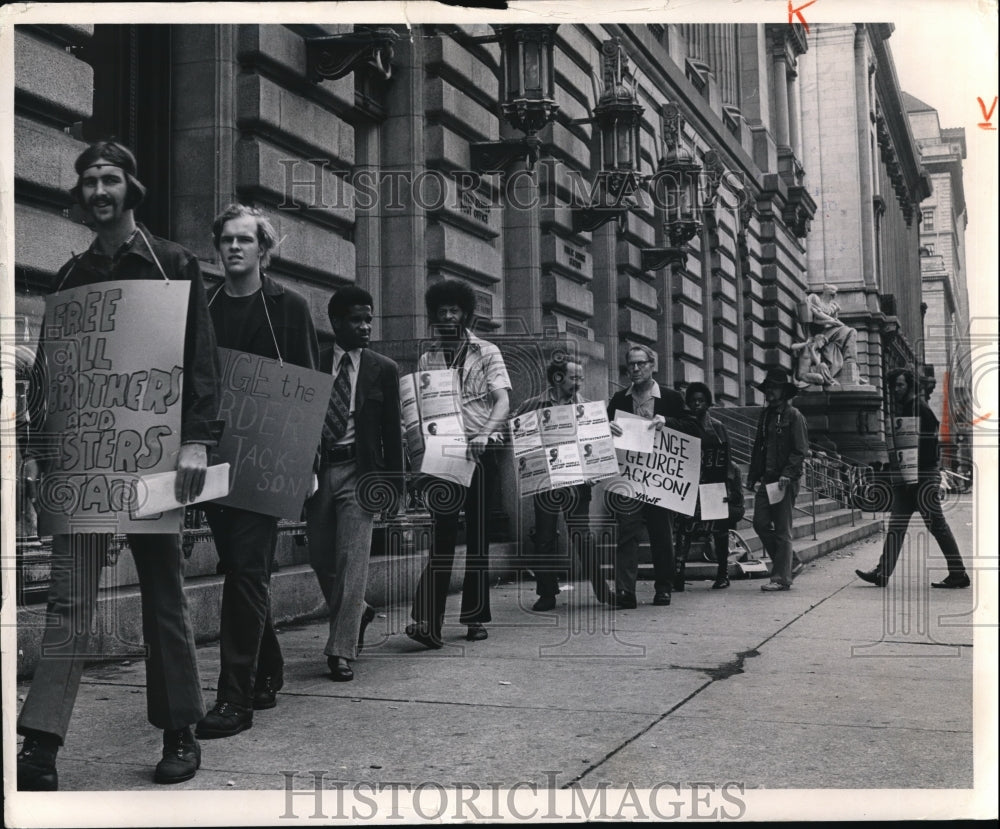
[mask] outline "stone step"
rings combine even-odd
[[[850,510],[843,510],[836,516],[840,521],[817,522],[817,536],[813,540],[811,530],[811,518],[808,532],[799,534],[793,546],[799,561],[807,562],[836,549],[882,531],[884,521],[880,518],[864,517],[855,512],[855,521],[852,527]],[[711,580],[715,578],[717,564],[698,559],[688,561],[686,568],[686,581],[704,580]],[[745,532],[738,529],[737,531],[754,556],[761,555],[762,544],[758,536],[751,530]],[[652,579],[653,575],[647,548],[640,548],[640,578]],[[765,557],[767,564],[770,569],[770,560]]]

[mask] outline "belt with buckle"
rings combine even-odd
[[[337,445],[323,449],[322,457],[323,461],[330,463],[337,463],[352,460],[356,457],[356,445],[354,443],[343,445]]]

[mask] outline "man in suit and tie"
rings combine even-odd
[[[638,574],[638,536],[643,522],[648,530],[654,573],[654,605],[670,605],[675,566],[672,540],[671,519],[672,513],[664,508],[623,497],[624,502],[617,511],[618,545],[615,569],[616,591],[612,598],[612,606],[629,609],[637,607],[635,588]],[[614,394],[609,402],[608,413],[613,435],[621,435],[621,428],[613,422],[618,410],[651,420],[650,428],[661,431],[668,418],[675,422],[686,415],[686,407],[681,393],[660,386],[653,378],[655,367],[655,354],[647,346],[636,345],[627,350],[626,361],[630,385]]]
[[[330,611],[329,634],[324,651],[333,681],[351,681],[354,675],[351,665],[363,640],[364,627],[375,615],[365,600],[374,512],[364,496],[363,478],[384,475],[396,493],[397,503],[401,503],[403,491],[403,449],[398,366],[393,360],[369,350],[374,301],[367,291],[352,285],[337,290],[329,302],[328,313],[335,336],[334,345],[320,354],[320,370],[332,372],[335,379],[321,441],[317,491],[306,503],[307,532],[310,560]]]

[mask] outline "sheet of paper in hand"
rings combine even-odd
[[[710,483],[699,485],[700,511],[701,518],[706,521],[710,520],[729,519],[727,488],[725,483]]]
[[[401,378],[400,385],[402,416],[411,465],[421,473],[452,481],[466,487],[470,485],[476,464],[468,457],[468,445],[462,415],[457,371],[449,369],[416,372]]]
[[[133,515],[138,518],[153,514],[221,498],[229,493],[229,463],[208,466],[203,490],[197,498],[185,505],[177,501],[175,493],[177,471],[156,473],[141,477],[139,503]]]
[[[693,515],[697,502],[701,457],[701,440],[675,430],[665,427],[659,431],[653,430],[655,441],[652,452],[617,451],[622,481],[612,485],[617,491],[648,503],[686,515]]]
[[[298,519],[312,481],[315,453],[320,441],[334,379],[330,374],[231,349],[220,348],[221,381],[220,416],[226,423],[221,441],[212,454],[213,463],[229,463],[231,492],[214,503],[282,518]]]
[[[772,505],[781,503],[785,496],[785,489],[781,486],[780,482],[773,482],[765,485],[768,502]]]
[[[180,531],[184,512],[179,509],[138,519],[129,514],[138,506],[140,475],[175,470],[180,446],[184,336],[190,285],[189,281],[150,281],[131,280],[99,283],[47,295],[41,347],[48,377],[44,431],[55,440],[54,456],[48,459],[39,490],[39,524],[41,534],[85,532],[142,533],[175,533]]]
[[[655,439],[655,429],[650,427],[651,420],[619,410],[615,412],[615,422],[622,428],[622,434],[614,437],[615,449],[641,453],[648,453],[653,451]]]

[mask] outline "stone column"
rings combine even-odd
[[[506,316],[520,321],[523,325],[507,326],[508,332],[525,331],[540,335],[542,331],[541,272],[541,249],[540,206],[537,165],[533,175],[528,175],[524,162],[509,170],[504,191],[507,198],[503,212],[504,292]]]
[[[418,36],[397,43],[392,84],[388,86],[387,118],[382,127],[382,184],[379,195],[379,214],[381,219],[383,340],[402,341],[428,336],[423,298],[427,280],[426,227],[426,210],[411,194],[410,185],[416,174],[427,168],[424,137],[423,70],[424,37],[422,30]]]
[[[787,62],[783,47],[781,51],[772,55],[772,67],[773,73],[772,86],[774,93],[775,110],[773,123],[775,139],[778,146],[789,146],[789,103],[788,99]]]

